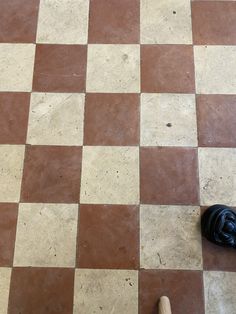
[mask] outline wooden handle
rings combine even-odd
[[[169,298],[165,296],[162,296],[160,299],[158,309],[158,314],[171,314],[171,307]]]

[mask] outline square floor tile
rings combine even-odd
[[[141,271],[139,279],[140,288],[139,292],[140,304],[140,314],[157,313],[157,304],[160,297],[166,295],[170,298],[173,314],[181,314],[185,313],[198,314],[204,314],[204,307],[203,286],[202,273],[198,271],[173,271],[161,270],[157,271],[151,270],[146,271]]]
[[[142,205],[140,211],[140,265],[142,268],[159,269],[202,269],[202,249],[201,245],[200,218],[200,209],[195,206],[164,206]]]
[[[232,95],[197,95],[197,105],[198,127],[198,134],[199,146],[203,146],[224,147],[236,147],[236,139],[235,135],[236,131],[236,97]]]
[[[34,76],[33,83],[33,90],[40,92],[83,92],[85,89],[86,63],[87,55],[87,47],[84,45],[54,45],[37,45],[35,60]]]
[[[0,4],[1,19],[0,22],[0,42],[13,43],[13,42],[28,43],[35,42],[37,22],[38,11],[39,5],[39,0],[30,0],[32,1],[24,0],[12,0],[10,1],[1,1]]]
[[[57,314],[68,314],[73,312],[73,296],[74,274],[74,269],[52,268],[13,268],[12,275],[9,304],[8,314],[23,313],[29,313],[40,314],[44,313]]]
[[[18,205],[13,203],[0,203],[0,267],[3,266],[12,266],[13,263],[13,259],[15,243],[16,228],[18,209]]]
[[[0,93],[0,113],[1,111],[0,120],[0,144],[25,144],[26,140],[27,127],[28,121],[28,117],[30,98],[30,93]]]
[[[89,43],[114,44],[124,44],[139,43],[139,17],[140,13],[139,2],[138,0],[124,0],[120,1],[114,0],[90,0],[90,12],[89,35]]]
[[[163,1],[149,0],[141,0],[141,43],[146,44],[192,44],[191,14],[190,1],[188,0],[167,0]]]
[[[80,187],[81,165],[82,150],[81,147],[44,146],[27,146],[22,184],[21,199],[22,202],[39,203],[76,203],[79,201]]]
[[[235,206],[236,204],[236,195],[235,191],[236,185],[236,149],[228,148],[199,148],[199,167],[200,187],[200,191],[201,205],[224,204]]]
[[[192,14],[193,32],[193,36],[194,44],[201,45],[231,45],[236,44],[236,36],[235,32],[236,24],[236,2],[232,1],[223,2],[219,1],[196,1],[192,3]]]
[[[186,94],[142,94],[141,101],[141,146],[197,146],[197,136],[196,113],[195,96]]]
[[[41,43],[62,44],[87,44],[88,22],[88,18],[89,0],[70,0],[65,1],[45,0],[41,0],[40,5],[38,26],[37,33],[37,42]]]
[[[80,201],[81,203],[104,204],[139,204],[139,151],[138,147],[128,147],[90,146],[85,146],[83,149],[83,159],[81,185],[81,194]]]
[[[46,145],[83,145],[83,131],[84,109],[84,94],[51,93],[32,93],[31,99],[28,130],[27,143],[31,144]]]
[[[87,82],[86,86],[87,92],[127,93],[140,93],[140,49],[139,45],[89,45],[88,50]]]
[[[86,94],[85,118],[84,127],[84,144],[87,145],[131,145],[139,145],[139,94]]]
[[[141,148],[140,172],[141,178],[140,184],[141,192],[141,203],[146,204],[159,204],[166,205],[170,204],[177,205],[175,204],[198,205],[199,200],[198,193],[198,177],[197,154],[197,150],[192,148],[166,148],[150,147],[148,148]]]
[[[23,166],[25,147],[22,145],[0,145],[0,166],[1,164],[0,171],[0,202],[18,202],[20,197],[20,192],[22,176]]]
[[[3,314],[7,314],[8,312],[8,302],[10,283],[11,273],[11,269],[9,268],[0,268],[0,313]]]
[[[35,51],[35,45],[31,44],[0,44],[0,91],[24,91],[28,92],[32,90],[32,85],[33,71]]]
[[[75,275],[74,310],[74,314],[101,313],[109,314],[108,313],[118,314],[122,313],[137,314],[138,310],[138,272],[130,270],[94,270],[86,269],[88,270],[77,269]]]
[[[196,90],[197,94],[235,94],[236,82],[236,46],[194,46],[195,64]]]
[[[113,205],[80,205],[80,222],[78,238],[78,267],[83,268],[103,268],[107,269],[111,268],[118,269],[137,269],[139,266],[139,213],[137,206]]]
[[[230,314],[235,312],[236,307],[235,292],[234,294],[236,282],[236,273],[224,272],[204,272],[204,279],[205,301],[205,314],[214,314],[219,313]]]
[[[168,93],[195,93],[194,72],[193,49],[191,45],[141,45],[141,88],[142,92],[153,93],[151,92]]]
[[[18,217],[15,249],[14,262],[14,266],[54,267],[75,267],[76,247],[77,226],[78,216],[78,205],[74,204],[21,204],[19,206],[19,213]]]

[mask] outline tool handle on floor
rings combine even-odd
[[[159,301],[158,310],[158,314],[169,314],[173,313],[171,311],[171,307],[169,298],[165,296],[162,296]]]

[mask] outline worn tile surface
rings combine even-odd
[[[0,269],[0,309],[0,313],[3,314],[7,314],[8,312],[8,301],[10,285],[11,275],[11,270],[10,268],[2,267]]]

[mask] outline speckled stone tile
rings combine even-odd
[[[80,269],[76,269],[75,277],[74,308],[74,314],[100,313],[109,314],[118,314],[122,313],[137,314],[138,310],[138,272],[131,270],[96,270],[88,269],[84,270]]]
[[[153,0],[141,0],[141,43],[146,44],[192,44],[192,38],[191,15],[190,0],[163,0],[159,1]]]
[[[195,95],[185,94],[142,94],[141,99],[141,146],[197,146],[197,131],[196,118]]]
[[[232,148],[199,148],[199,165],[200,193],[201,205],[205,205],[220,204],[236,205],[236,195],[235,191],[236,181],[236,149]]]
[[[37,34],[37,42],[41,43],[64,44],[87,44],[88,22],[89,0],[69,0],[65,1],[61,0],[41,0],[40,5],[38,25]]]
[[[81,192],[80,203],[107,204],[139,204],[139,151],[138,147],[121,147],[99,146],[83,146],[83,158],[81,184]]]
[[[159,269],[202,269],[202,262],[201,239],[199,222],[200,218],[200,209],[195,206],[164,206],[142,205],[140,209],[140,226],[141,230],[140,239],[140,265],[142,268]]]
[[[83,128],[84,106],[84,94],[51,93],[32,93],[31,99],[28,128],[27,143],[34,145],[83,145]]]
[[[117,92],[122,93],[139,93],[140,89],[140,47],[137,45],[88,45],[87,77],[87,83],[86,88],[87,92],[102,92],[113,93]]]
[[[8,301],[10,285],[11,269],[9,268],[0,268],[0,314],[7,314],[8,312]]]
[[[204,279],[205,301],[205,314],[230,314],[235,313],[236,307],[235,292],[234,294],[236,283],[236,273],[228,272],[204,272]]]
[[[14,266],[54,267],[75,267],[76,245],[77,224],[78,216],[78,205],[74,204],[25,204],[21,203],[19,206],[19,213],[18,218],[14,262]]]

